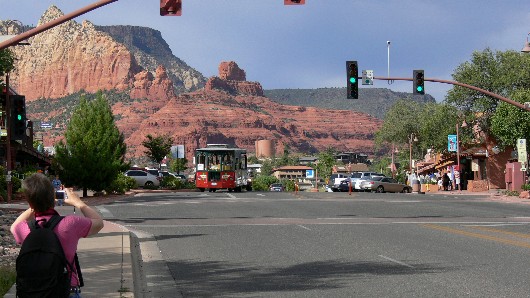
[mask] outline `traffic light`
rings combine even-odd
[[[26,131],[26,115],[25,96],[17,95],[10,95],[11,103],[11,134],[11,140],[21,140],[24,138]]]
[[[305,0],[284,0],[284,5],[303,5],[305,4]]]
[[[424,70],[414,70],[413,73],[413,94],[425,94],[424,74]]]
[[[160,0],[160,15],[163,16],[181,16],[182,14],[182,1],[180,0]]]
[[[347,70],[347,98],[350,99],[358,99],[358,66],[357,61],[348,61],[346,62]]]

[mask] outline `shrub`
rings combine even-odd
[[[295,182],[291,180],[282,180],[281,182],[284,187],[286,191],[294,191],[295,189]]]
[[[106,193],[109,194],[123,194],[127,191],[136,186],[136,181],[131,177],[129,177],[122,173],[119,173],[118,175],[110,185],[107,189],[105,189]]]
[[[252,182],[252,186],[253,190],[260,191],[268,191],[271,184],[279,182],[277,178],[273,176],[263,175],[258,175],[258,176],[254,178]],[[293,188],[294,190],[294,185]]]
[[[181,179],[173,177],[174,176],[165,176],[161,182],[160,186],[164,188],[171,189],[179,189],[184,188],[186,182],[181,180]]]
[[[530,189],[530,184],[523,184],[521,188],[526,191],[529,191]]]

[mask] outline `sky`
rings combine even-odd
[[[76,18],[77,23],[87,19],[97,25],[132,25],[149,27],[160,31],[175,56],[208,77],[217,75],[220,61],[235,61],[247,73],[247,80],[260,82],[264,89],[346,87],[346,60],[357,60],[360,70],[374,70],[375,77],[386,77],[390,67],[390,77],[412,77],[413,69],[425,69],[425,78],[449,79],[458,65],[470,60],[473,52],[489,48],[493,50],[521,50],[530,31],[530,1],[456,0],[388,0],[368,1],[346,0],[307,0],[304,6],[284,6],[282,0],[183,0],[182,17],[159,16],[159,0],[120,0]],[[55,5],[66,14],[96,2],[96,0],[0,0],[0,20],[15,19],[27,25],[36,25],[40,17],[49,6]],[[412,82],[395,82],[389,85],[387,81],[376,80],[373,86],[359,86],[363,88],[388,88],[394,91],[412,92]],[[452,85],[445,84],[426,82],[426,92],[441,102]]]

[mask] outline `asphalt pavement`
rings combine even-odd
[[[82,297],[180,297],[178,290],[174,288],[175,283],[170,274],[169,270],[157,248],[156,240],[151,235],[136,231],[130,231],[118,224],[111,222],[112,218],[106,217],[104,213],[105,225],[99,234],[80,240],[78,247],[78,253],[85,283],[82,289]],[[447,191],[442,194],[449,195],[482,195],[493,200],[500,200],[512,202],[525,202],[530,200],[523,200],[516,197],[509,197],[501,196],[497,190],[492,190],[487,192]],[[73,207],[69,206],[56,207],[60,214],[65,215],[74,213]],[[20,209],[27,208],[27,203],[4,204],[2,207]],[[156,276],[146,276],[144,272],[153,272],[152,266],[156,267],[155,271],[160,273]],[[4,296],[7,297],[15,297],[15,286]],[[103,214],[105,208],[98,209]],[[410,195],[422,195],[414,193]]]

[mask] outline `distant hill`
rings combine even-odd
[[[359,99],[346,99],[346,88],[319,88],[317,89],[273,89],[264,91],[265,96],[274,101],[282,104],[299,106],[316,107],[339,110],[351,110],[366,113],[379,119],[383,119],[385,114],[396,101],[400,99],[408,99],[422,103],[435,102],[434,96],[426,95],[414,95],[411,93],[401,92],[397,92],[384,88],[359,88]]]

